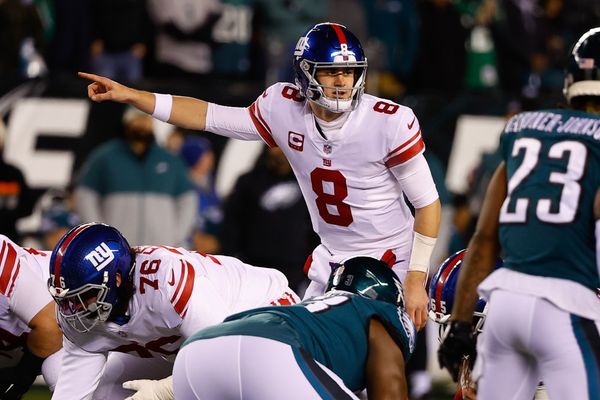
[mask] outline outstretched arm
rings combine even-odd
[[[207,102],[195,98],[179,96],[161,95],[157,96],[153,93],[128,87],[105,77],[89,73],[79,72],[79,76],[93,82],[87,88],[88,96],[91,100],[96,102],[111,101],[128,104],[132,105],[140,110],[172,124],[187,129],[204,130],[206,123]]]

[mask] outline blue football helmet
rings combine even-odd
[[[302,36],[297,43],[293,57],[294,72],[296,85],[300,88],[301,94],[309,100],[330,111],[340,113],[353,110],[358,104],[363,93],[366,79],[367,60],[359,40],[343,25],[328,22],[315,25]],[[351,99],[330,98],[326,97],[323,89],[327,88],[317,81],[316,74],[318,68],[333,68],[332,67],[355,68],[354,86],[348,87],[330,88],[335,90],[337,95],[338,90],[353,90]]]
[[[329,279],[326,292],[333,290],[349,292],[357,294],[363,297],[390,303],[397,307],[404,308],[404,297],[401,283],[394,271],[384,262],[375,258],[364,256],[355,256],[342,261],[333,272]]]
[[[448,257],[441,265],[431,280],[429,288],[430,307],[429,308],[429,318],[440,325],[440,339],[443,332],[448,324],[450,318],[453,305],[460,268],[467,249],[463,249]],[[485,300],[480,297],[477,302],[473,316],[473,324],[475,328],[475,332],[481,332],[484,323],[487,310],[487,305]],[[494,268],[500,268],[503,264],[503,260],[498,258]]]
[[[582,96],[600,96],[600,27],[591,29],[587,32],[576,42],[571,51],[567,63],[563,93],[569,103],[572,98]]]
[[[50,293],[58,305],[59,312],[66,322],[79,332],[86,332],[92,329],[98,322],[107,320],[113,309],[121,300],[121,295],[132,272],[135,257],[127,241],[116,228],[100,223],[89,223],[76,226],[64,235],[57,244],[51,255],[50,262],[50,275],[48,286]],[[121,274],[121,285],[117,288],[117,273]]]

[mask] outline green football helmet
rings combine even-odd
[[[354,293],[366,298],[387,302],[399,307],[404,308],[404,301],[402,285],[399,279],[390,266],[378,259],[366,256],[357,256],[346,259],[341,262],[330,276],[327,287],[326,292],[333,290],[344,291]]]

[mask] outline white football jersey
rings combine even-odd
[[[25,343],[25,334],[30,331],[28,325],[32,318],[49,303],[53,301],[47,289],[47,281],[49,274],[49,265],[50,253],[27,248],[23,248],[13,242],[6,236],[0,234],[0,367],[13,365],[22,353],[21,348]]]
[[[425,147],[422,138],[418,120],[410,108],[369,95],[364,95],[357,108],[350,113],[339,134],[328,140],[318,130],[308,102],[298,96],[299,91],[295,86],[285,83],[277,83],[266,90],[248,109],[256,131],[269,146],[279,146],[285,154],[293,169],[310,212],[313,228],[319,235],[324,245],[334,254],[376,253],[386,249],[409,248],[413,233],[413,218],[408,207],[404,201],[401,187],[389,168],[402,164],[423,153]]]
[[[127,311],[128,321],[121,325],[113,322],[99,323],[86,333],[77,332],[65,321],[59,321],[65,335],[63,365],[53,398],[60,399],[86,399],[91,397],[99,382],[109,352],[121,352],[144,358],[159,357],[173,359],[182,342],[189,336],[204,327],[218,323],[231,314],[252,308],[274,304],[283,299],[292,304],[300,299],[289,289],[287,280],[282,273],[274,269],[253,267],[233,257],[205,255],[180,248],[157,246],[137,247],[133,278],[135,290]]]

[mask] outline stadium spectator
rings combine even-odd
[[[138,82],[143,75],[143,60],[147,52],[147,43],[150,39],[150,24],[145,0],[92,0],[92,11],[93,23],[92,42],[90,47],[91,63],[92,70],[96,73],[132,83]]]
[[[191,240],[193,248],[197,251],[212,254],[221,253],[221,246],[218,235],[223,218],[223,214],[220,197],[216,194],[214,183],[214,176],[215,158],[210,141],[205,138],[197,136],[189,136],[184,139],[179,153],[188,169],[188,175],[196,190],[198,198],[198,218],[193,230]]]
[[[34,203],[34,197],[20,169],[13,165],[6,163],[3,156],[4,150],[4,140],[6,133],[6,127],[0,118],[0,233],[5,234],[17,243],[21,239],[16,228],[16,221],[20,218],[30,215],[33,209]]]
[[[328,11],[328,1],[320,0],[303,0],[283,1],[255,0],[255,6],[258,20],[257,33],[260,38],[261,49],[265,62],[265,81],[267,85],[283,81],[293,81],[292,62],[290,55],[293,51],[301,34],[305,31],[307,26],[311,26],[324,18]]]
[[[272,147],[279,146],[292,166],[310,212],[314,230],[319,234],[322,244],[315,249],[306,265],[311,282],[304,297],[323,293],[333,266],[350,255],[358,253],[386,259],[403,280],[408,312],[418,328],[422,328],[427,320],[427,294],[424,286],[440,223],[440,202],[428,165],[423,155],[424,147],[419,122],[410,108],[368,95],[362,96],[367,63],[360,42],[346,27],[332,23],[316,24],[298,41],[293,60],[297,86],[285,83],[271,85],[249,108],[223,106],[188,97],[174,96],[132,89],[107,78],[81,72],[80,76],[94,81],[88,86],[88,95],[94,102],[109,100],[128,103],[163,120],[189,129],[206,130],[226,136],[248,140],[263,140]],[[404,194],[416,209],[414,219],[404,200]]]
[[[238,257],[254,265],[279,268],[287,277],[291,287],[299,294],[306,290],[307,280],[302,268],[307,257],[318,240],[312,229],[310,218],[299,187],[292,170],[283,152],[277,148],[266,148],[257,160],[252,170],[240,176],[224,204],[224,217],[221,234],[224,253]]]
[[[53,249],[61,237],[74,227],[80,223],[80,219],[78,215],[64,206],[54,206],[42,212],[42,219],[40,228],[40,232],[42,237],[43,248],[48,249]]]
[[[54,0],[52,3],[52,15],[54,19],[54,30],[48,46],[47,59],[49,68],[53,78],[60,77],[85,68],[89,68],[90,55],[89,51],[92,38],[92,27],[91,0]]]
[[[151,117],[130,107],[124,112],[123,119],[125,131],[124,138],[115,138],[103,144],[92,152],[83,166],[75,187],[76,210],[84,222],[106,222],[114,225],[127,234],[133,244],[138,245],[157,242],[169,245],[183,245],[189,236],[196,220],[197,210],[197,196],[189,179],[183,162],[175,155],[162,148],[155,142],[152,128],[153,124]]]
[[[43,28],[40,16],[34,4],[20,0],[3,0],[0,4],[0,94],[4,93],[26,79],[39,76],[41,71],[27,70],[32,57],[38,56],[43,53],[45,44],[43,36]],[[44,60],[37,60],[43,63],[39,67],[45,68]]]
[[[222,9],[220,0],[199,0],[191,1],[183,0],[168,2],[161,0],[148,0],[148,11],[155,30],[155,50],[156,72],[159,76],[167,77],[174,76],[185,76],[189,77],[210,74],[213,70],[212,49],[212,31],[220,17]]]

